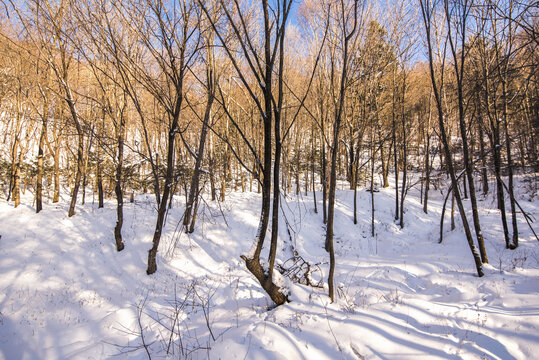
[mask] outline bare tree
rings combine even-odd
[[[349,89],[348,82],[348,72],[350,64],[350,48],[353,37],[358,27],[359,0],[354,0],[350,6],[341,0],[335,9],[338,21],[338,37],[342,42],[340,80],[338,95],[336,95],[336,102],[335,117],[333,121],[333,138],[331,152],[331,164],[328,204],[328,220],[326,230],[325,248],[330,253],[330,268],[328,277],[329,295],[332,301],[334,301],[334,283],[335,261],[335,254],[333,240],[334,232],[333,228],[335,208],[335,194],[337,178],[337,159],[339,143],[339,136],[345,101],[346,93]]]
[[[254,157],[262,176],[262,203],[260,221],[252,253],[241,256],[250,272],[255,276],[261,285],[275,303],[279,305],[288,300],[286,296],[274,282],[273,275],[277,246],[279,220],[280,180],[282,141],[281,125],[284,96],[284,43],[286,26],[292,3],[290,0],[278,1],[276,7],[271,7],[267,0],[262,0],[261,7],[262,18],[261,33],[257,35],[250,26],[255,26],[249,20],[247,10],[243,10],[238,0],[233,0],[229,5],[221,0],[219,3],[227,28],[219,27],[210,15],[210,9],[199,0],[199,3],[210,22],[242,85],[255,105],[263,124],[263,154],[260,153],[246,137],[237,120],[225,105],[224,109],[228,118],[240,135],[244,143]],[[273,206],[271,236],[267,271],[263,268],[260,259],[269,222],[271,198],[272,174],[273,165]],[[234,49],[231,43],[225,40],[225,35],[228,28],[238,48]],[[220,89],[221,96],[220,104],[224,104],[224,95]],[[255,87],[250,84],[249,77],[256,81]],[[258,92],[262,94],[263,99],[259,99]],[[242,62],[236,52],[242,57]],[[276,85],[276,94],[273,90]]]
[[[453,59],[453,68],[455,73],[458,105],[458,120],[462,142],[464,165],[469,188],[472,211],[473,222],[482,262],[488,264],[488,259],[487,255],[479,218],[475,188],[472,165],[472,161],[470,158],[467,132],[468,126],[465,121],[467,104],[463,92],[463,86],[465,67],[465,62],[469,51],[466,48],[466,31],[468,26],[467,22],[469,18],[472,5],[472,1],[457,2],[453,3],[448,0],[444,0],[444,7],[448,33],[447,35]]]
[[[34,107],[39,115],[41,122],[41,126],[38,144],[37,169],[36,186],[36,213],[38,213],[42,210],[43,204],[43,187],[44,165],[44,153],[47,136],[48,128],[49,111],[51,106],[51,99],[50,68],[46,63],[42,64],[40,61],[36,67],[37,71],[38,81],[37,86],[41,95],[41,106],[34,104]]]
[[[214,52],[215,43],[214,39],[215,35],[211,26],[211,22],[216,22],[214,14],[212,21],[208,23],[207,28],[201,29],[203,32],[203,45],[206,51],[204,62],[205,62],[205,80],[201,80],[206,91],[207,97],[204,114],[202,118],[202,125],[198,148],[195,154],[195,166],[191,180],[189,195],[186,205],[184,216],[183,224],[188,232],[193,233],[196,217],[196,204],[200,195],[201,191],[199,184],[202,164],[206,143],[206,139],[212,115],[212,108],[216,93],[216,84],[218,81],[217,67]],[[210,8],[214,10],[215,6]]]
[[[455,197],[464,228],[468,244],[473,256],[477,272],[479,277],[484,276],[482,262],[476,247],[474,243],[458,186],[458,181],[455,172],[452,158],[445,127],[443,107],[440,90],[443,86],[444,76],[444,58],[441,65],[440,72],[440,78],[438,81],[435,71],[435,60],[433,54],[433,44],[431,36],[433,21],[436,21],[435,14],[438,5],[436,1],[432,2],[429,0],[420,0],[420,2],[426,37],[426,41],[428,49],[429,63],[432,86],[438,112],[438,121],[441,140],[443,144],[447,169],[449,175],[451,179],[452,187],[452,191]]]
[[[157,75],[151,72],[151,68],[138,66],[137,73],[141,84],[155,99],[165,111],[167,119],[166,170],[164,186],[158,209],[157,218],[152,247],[149,251],[147,274],[153,274],[157,269],[156,256],[162,233],[167,205],[172,189],[174,179],[175,139],[180,130],[180,118],[184,97],[184,85],[187,68],[194,57],[198,47],[198,39],[195,34],[198,24],[198,19],[192,17],[194,7],[194,3],[187,0],[181,2],[173,9],[167,9],[161,1],[146,0],[130,11],[134,11],[137,19],[142,19],[142,24],[134,24],[127,18],[133,31],[146,48],[150,57],[154,60],[158,67]]]

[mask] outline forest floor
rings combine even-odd
[[[59,204],[46,203],[40,215],[35,213],[29,191],[18,208],[0,199],[0,359],[146,359],[150,353],[152,359],[462,359],[534,359],[539,353],[539,245],[521,214],[518,218],[521,245],[515,250],[505,250],[501,223],[493,195],[481,199],[481,220],[490,264],[485,266],[485,277],[478,278],[457,212],[455,231],[451,231],[447,211],[443,244],[438,244],[442,195],[432,189],[428,215],[423,213],[417,190],[412,189],[405,201],[405,226],[402,230],[394,220],[394,187],[375,193],[375,237],[371,237],[371,193],[358,189],[358,225],[353,224],[353,190],[337,190],[335,234],[337,300],[331,304],[326,289],[293,283],[287,278],[280,279],[289,293],[290,303],[275,308],[239,256],[250,251],[258,225],[261,197],[255,193],[230,192],[221,204],[206,199],[200,206],[196,231],[187,235],[178,225],[184,210],[184,197],[176,197],[168,216],[158,255],[158,273],[146,276],[146,263],[156,219],[155,202],[153,195],[136,195],[134,203],[126,202],[123,234],[126,250],[116,253],[113,235],[116,216],[115,202],[112,198],[99,210],[90,193],[86,205],[77,205],[75,217],[67,218],[67,195]],[[328,256],[323,247],[325,233],[321,210],[321,193],[317,194],[319,212],[315,215],[312,194],[283,196],[280,222],[278,263],[289,268],[292,244],[299,256],[298,270],[305,260],[312,266],[312,282],[327,281]],[[536,183],[519,182],[518,201],[536,221],[532,225],[539,231],[539,203]]]

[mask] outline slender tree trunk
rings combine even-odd
[[[314,123],[311,127],[311,176],[313,193],[314,211],[316,215],[318,213],[317,204],[316,193],[315,172],[315,149],[316,145],[314,129]]]
[[[188,232],[191,233],[193,233],[197,216],[198,208],[200,202],[200,198],[204,189],[203,187],[202,187],[199,194],[195,197],[195,203],[193,208],[193,212],[191,217],[191,221]]]
[[[269,265],[268,275],[266,281],[269,289],[273,283],[273,273],[277,247],[279,219],[279,211],[280,191],[279,187],[280,173],[281,141],[280,132],[280,113],[276,111],[274,125],[275,157],[273,167],[273,197],[271,231],[271,237],[268,261]],[[287,300],[283,299],[283,301],[276,302],[278,305],[283,303]],[[282,77],[282,70],[278,73]],[[280,69],[282,69],[282,62],[281,60],[281,65]],[[279,99],[283,99],[281,95]]]
[[[322,141],[321,139],[322,147],[321,157],[322,167],[321,173],[322,177],[322,186],[323,208],[323,223],[327,225],[327,220],[328,216],[327,211],[328,191],[327,184],[327,165],[325,143],[324,137],[322,135]],[[324,129],[323,124],[321,129]]]
[[[426,140],[425,159],[424,168],[425,173],[424,192],[423,207],[423,211],[426,215],[428,212],[428,204],[430,184],[430,170],[431,172],[430,163],[430,135],[427,127],[426,136]],[[430,112],[429,117],[430,119]]]
[[[468,199],[469,198],[468,194],[467,183],[467,175],[464,175],[463,180],[463,195],[464,199]]]
[[[308,196],[309,187],[310,183],[309,174],[309,170],[308,166],[305,167],[304,180],[304,188],[305,196]]]
[[[354,169],[354,175],[353,177],[355,182],[353,185],[354,194],[353,203],[353,212],[354,210],[353,219],[353,224],[357,224],[358,220],[357,219],[357,191],[358,183],[357,185],[359,174],[359,155],[355,163]],[[361,139],[358,139],[357,152],[358,156],[359,154],[359,150],[361,141]]]
[[[516,215],[516,209],[514,192],[513,167],[513,163],[511,151],[511,138],[509,134],[508,119],[507,89],[506,80],[506,74],[505,73],[502,79],[503,118],[503,122],[505,133],[506,150],[507,162],[508,182],[507,186],[510,200],[511,213],[512,217],[512,227],[513,231],[512,242],[509,246],[510,249],[516,249],[519,244],[518,227]]]
[[[12,193],[13,197],[14,205],[15,208],[19,206],[20,204],[20,181],[21,173],[22,153],[22,149],[15,154],[15,157],[16,155],[13,171],[13,189]]]
[[[300,192],[300,176],[299,178],[300,172],[300,152],[299,135],[298,137],[296,133],[295,142],[294,152],[295,160],[295,171],[296,191],[296,196],[298,196]]]
[[[68,212],[68,217],[75,215],[75,208],[84,165],[84,134],[82,126],[80,122],[79,115],[75,107],[75,103],[72,96],[71,90],[68,84],[68,76],[67,67],[65,63],[65,53],[62,53],[63,73],[62,83],[65,96],[65,100],[69,108],[78,137],[77,158],[76,172],[75,177],[74,184],[71,196],[71,200]]]
[[[193,204],[197,201],[196,199],[199,195],[200,192],[199,187],[200,171],[204,154],[207,133],[209,121],[211,117],[211,109],[214,101],[213,78],[213,70],[209,69],[207,72],[208,82],[208,96],[201,132],[194,170],[191,180],[189,195],[184,216],[184,221],[183,223],[187,231],[187,227],[191,220]],[[194,223],[195,219],[193,213],[193,219],[191,227],[194,229]],[[243,187],[243,178],[242,180],[242,189]]]
[[[483,194],[486,195],[488,194],[489,190],[488,178],[487,171],[486,156],[484,140],[483,128],[481,124],[478,125],[479,129],[479,135],[480,151],[482,170],[481,168],[482,180],[482,186]]]
[[[497,201],[497,205],[500,212],[506,248],[510,248],[510,244],[509,233],[506,216],[506,211],[504,197],[504,193],[501,170],[501,155],[500,132],[499,123],[496,119],[498,118],[496,99],[494,99],[494,103],[492,104],[493,114],[490,111],[489,80],[489,75],[487,69],[483,69],[484,83],[484,92],[487,115],[489,120],[490,128],[489,141],[490,139],[494,165],[494,170],[496,178]]]
[[[10,183],[9,194],[7,200],[13,199],[15,209],[20,203],[20,170],[22,154],[19,135],[20,131],[21,123],[21,115],[17,105],[16,123],[15,128],[15,134],[11,151],[11,157],[12,161],[11,166]]]
[[[156,272],[157,268],[156,260],[156,256],[163,228],[165,215],[166,213],[168,200],[173,182],[174,169],[173,164],[174,164],[175,146],[175,135],[178,129],[178,123],[181,105],[183,98],[183,94],[180,93],[177,100],[176,107],[171,127],[169,131],[168,138],[167,161],[166,174],[163,194],[158,209],[158,215],[154,235],[152,241],[153,245],[148,254],[148,261],[147,274],[150,275]]]
[[[385,155],[385,147],[383,144],[380,149],[381,153],[381,159],[380,157],[382,167],[383,187],[384,188],[390,187],[389,186],[388,176],[389,172],[389,164],[386,160]],[[382,135],[379,131],[379,140],[382,141]],[[355,160],[358,161],[358,160],[359,159]]]
[[[123,194],[122,183],[123,161],[124,156],[123,154],[125,131],[125,114],[124,112],[126,105],[124,96],[124,102],[122,111],[120,112],[117,127],[117,159],[115,179],[115,191],[117,202],[117,221],[114,230],[114,234],[117,251],[121,251],[124,249],[124,245],[121,232],[123,225]]]
[[[356,160],[354,170],[354,177],[355,181],[354,188],[354,199],[353,203],[354,209],[354,221],[353,219],[354,224],[357,224],[357,190],[359,178],[359,156],[361,148],[362,141],[365,127],[363,127],[359,133],[356,145]],[[365,107],[361,117],[365,118],[366,114],[365,111]]]
[[[371,236],[374,237],[375,235],[375,212],[374,191],[375,191],[374,186],[374,173],[375,161],[374,138],[373,131],[371,128],[371,142],[370,147],[371,167],[370,185],[371,201]],[[401,218],[402,220],[402,215]]]
[[[325,245],[326,251],[328,251],[330,255],[330,267],[328,279],[329,291],[329,295],[333,303],[334,299],[334,285],[333,281],[335,268],[335,257],[333,241],[334,208],[335,204],[336,176],[336,170],[339,139],[339,131],[341,118],[338,114],[334,126],[333,145],[331,151],[331,162],[330,179],[328,203],[328,218],[326,228],[326,238]],[[344,102],[344,90],[341,93]]]
[[[395,220],[399,220],[399,175],[398,156],[398,152],[396,132],[396,96],[396,65],[393,71],[393,81],[392,104],[392,137],[394,160],[395,184]]]
[[[103,183],[102,166],[99,160],[101,157],[101,151],[99,150],[97,154],[97,158],[98,160],[96,164],[96,180],[98,192],[98,208],[103,208],[104,206],[104,196]],[[101,148],[99,146],[98,149],[100,149]]]
[[[404,75],[402,87],[401,111],[402,131],[402,152],[403,172],[401,189],[400,206],[400,212],[399,223],[401,230],[404,226],[404,201],[406,196],[407,176],[407,134],[406,130],[407,124],[406,125],[405,103],[406,81],[406,75],[403,70]]]
[[[345,151],[347,165],[346,170],[347,171],[346,175],[350,185],[350,190],[354,190],[353,189],[355,182],[353,178],[354,174],[355,162],[356,160],[354,156],[354,133],[352,125],[349,125],[349,131],[350,135],[349,145],[347,151]],[[352,118],[355,116],[352,112]]]
[[[42,197],[43,189],[44,155],[44,148],[45,138],[47,130],[46,120],[42,120],[42,127],[38,147],[37,171],[36,188],[36,213],[39,213],[42,209]]]
[[[455,210],[454,212],[455,206],[455,197],[454,192],[452,192],[451,209],[451,231],[455,230],[456,226],[455,225],[455,220],[454,216]]]
[[[213,138],[210,133],[209,150],[208,158],[209,160],[209,175],[210,179],[211,201],[215,201],[217,198],[215,182],[215,166],[214,157],[213,142]]]
[[[87,183],[88,163],[89,159],[89,155],[92,144],[93,137],[91,134],[88,142],[88,146],[85,153],[83,165],[82,182],[82,200],[81,204],[83,205],[85,204],[85,200]],[[91,129],[91,133],[93,134],[93,132]]]
[[[103,111],[102,123],[99,129],[99,132],[97,144],[97,148],[96,171],[96,183],[98,191],[98,208],[104,208],[104,201],[103,182],[101,158],[102,154],[102,140],[104,135],[105,117],[105,111]]]
[[[48,91],[45,96],[44,107],[43,105],[42,123],[38,146],[37,170],[36,189],[36,213],[39,213],[42,209],[43,180],[44,170],[44,152],[45,142],[47,134],[47,129],[49,101]]]
[[[82,134],[80,134],[78,140],[77,159],[76,172],[74,181],[74,185],[71,196],[71,200],[68,213],[69,218],[75,214],[75,207],[78,193],[82,175],[83,169],[83,160],[84,142],[83,144],[84,139]]]
[[[60,164],[60,144],[57,144],[57,145],[54,150],[53,159],[53,172],[54,182],[53,203],[57,203],[59,202],[60,190],[60,168],[59,170]]]

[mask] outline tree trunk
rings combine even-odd
[[[85,204],[85,200],[87,183],[88,163],[89,159],[89,155],[92,144],[93,136],[93,130],[90,130],[91,134],[88,142],[88,146],[85,153],[83,166],[82,183],[82,200],[81,204],[83,205]]]
[[[426,140],[425,161],[424,165],[425,173],[424,191],[423,208],[423,212],[428,215],[428,197],[430,186],[430,170],[431,172],[430,165],[430,135],[427,127],[426,136]],[[429,117],[430,119],[430,115],[429,113]]]
[[[479,129],[479,135],[480,151],[482,170],[481,168],[482,180],[482,185],[483,195],[487,195],[489,191],[489,188],[487,170],[486,157],[484,139],[483,128],[481,124],[478,125]]]
[[[60,145],[58,144],[54,150],[53,159],[54,184],[53,203],[57,203],[59,202],[60,190],[60,168],[59,170],[60,164],[59,166],[60,160]]]
[[[374,191],[374,171],[375,163],[374,138],[373,131],[371,128],[371,142],[370,146],[371,166],[370,187],[371,199],[371,236],[375,238],[375,214]],[[402,220],[402,215],[401,218]]]
[[[36,191],[36,213],[39,213],[42,209],[43,180],[44,170],[44,156],[45,138],[47,135],[47,125],[48,107],[48,103],[47,99],[44,105],[44,110],[42,116],[42,124],[41,131],[39,139],[38,148],[37,168]]]
[[[80,124],[78,124],[78,117],[76,122],[77,122],[78,141],[77,156],[77,160],[76,171],[73,188],[71,196],[71,200],[68,213],[68,217],[74,216],[75,212],[75,207],[78,193],[83,171],[84,161],[84,138]],[[76,118],[77,116],[73,106],[71,103],[69,107],[74,109],[71,110],[74,118]]]
[[[103,110],[103,114],[102,121],[99,131],[98,139],[97,144],[96,169],[96,182],[98,193],[98,208],[103,208],[104,206],[103,180],[102,171],[102,162],[101,158],[102,154],[102,140],[104,135],[105,115],[105,110]]]
[[[96,180],[98,192],[98,208],[103,208],[104,206],[104,196],[103,183],[102,166],[99,160],[101,155],[99,150],[98,155],[98,160],[96,164]]]
[[[211,133],[210,135],[210,144],[208,159],[209,157],[209,175],[210,179],[211,199],[213,201],[215,201],[217,197],[216,191],[215,180],[215,165],[214,160],[213,143]]]
[[[117,221],[114,230],[114,234],[117,251],[121,251],[124,249],[124,245],[121,232],[123,225],[123,194],[122,183],[123,161],[123,154],[125,131],[125,117],[124,110],[126,105],[124,96],[124,107],[119,115],[119,122],[117,125],[117,159],[115,179],[115,193],[117,201]]]
[[[12,194],[15,208],[19,206],[20,204],[20,181],[21,173],[22,153],[22,149],[15,154],[16,155],[16,159],[14,163],[13,174],[13,189]]]
[[[400,203],[400,212],[399,223],[401,230],[404,226],[404,201],[406,196],[407,176],[407,138],[406,125],[405,102],[406,80],[406,75],[403,70],[404,75],[402,87],[401,111],[402,131],[402,154],[403,170],[401,194]]]
[[[71,90],[68,84],[68,76],[66,64],[63,64],[63,77],[62,82],[65,95],[65,100],[69,108],[76,131],[78,136],[77,159],[76,175],[75,176],[74,185],[71,196],[71,200],[68,213],[68,217],[75,215],[75,207],[83,170],[84,154],[84,135],[82,126],[80,122],[79,116],[75,107],[75,103],[72,97]],[[64,59],[65,54],[62,54],[63,61]]]
[[[150,275],[156,272],[157,268],[156,260],[156,256],[163,228],[165,215],[166,213],[168,200],[173,182],[174,169],[173,165],[174,163],[175,145],[175,135],[178,129],[178,123],[181,103],[183,94],[178,94],[174,116],[172,121],[172,125],[169,131],[168,138],[167,161],[165,183],[163,192],[158,209],[158,214],[153,239],[152,241],[153,245],[148,254],[148,261],[147,274]]]
[[[317,214],[318,213],[317,204],[316,193],[315,172],[315,148],[316,144],[314,130],[314,123],[311,127],[311,175],[313,194],[314,209],[314,213]]]
[[[19,135],[20,131],[21,121],[21,115],[18,110],[16,116],[15,134],[11,151],[11,161],[12,159],[11,168],[10,181],[9,194],[7,200],[13,199],[14,204],[14,208],[18,207],[20,203],[20,170],[22,154]]]
[[[194,171],[191,180],[189,195],[184,216],[183,225],[187,228],[191,220],[192,209],[195,202],[200,193],[199,186],[200,171],[204,154],[205,145],[208,128],[208,124],[211,116],[211,110],[214,99],[213,80],[213,70],[210,69],[207,73],[208,81],[208,96],[199,142]],[[194,213],[191,227],[194,231],[195,215]]]
[[[392,136],[394,160],[395,184],[395,220],[399,220],[399,175],[398,156],[398,152],[396,132],[396,91],[396,66],[393,71],[393,81],[392,104]]]
[[[382,145],[380,151],[381,149],[381,160],[382,170],[383,184],[383,188],[385,188],[389,187],[388,174],[389,176],[389,164],[386,160],[385,155],[385,147],[386,146]],[[382,141],[382,137],[380,133],[379,136],[379,140]],[[359,160],[358,158],[357,161]]]
[[[506,71],[502,80],[503,117],[503,121],[505,133],[506,150],[507,162],[508,182],[507,186],[510,200],[511,213],[512,217],[512,225],[513,231],[512,242],[509,246],[510,249],[515,249],[519,246],[518,230],[518,226],[516,216],[516,209],[514,193],[513,176],[513,164],[511,150],[511,139],[509,134],[508,119],[507,89],[506,80],[505,81]]]

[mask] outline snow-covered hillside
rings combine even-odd
[[[75,217],[67,218],[67,202],[46,205],[40,215],[25,204],[15,209],[4,200],[0,200],[0,359],[146,359],[149,351],[152,358],[237,359],[534,359],[539,353],[539,245],[523,219],[519,217],[520,248],[506,251],[499,216],[492,198],[485,199],[481,217],[490,263],[483,278],[476,277],[473,261],[457,218],[457,229],[451,233],[447,225],[443,244],[438,244],[441,197],[433,191],[428,216],[412,191],[406,201],[405,228],[401,230],[393,219],[393,190],[389,188],[376,193],[376,237],[370,237],[370,192],[358,191],[359,224],[352,224],[352,191],[337,190],[335,235],[337,259],[336,278],[338,301],[330,303],[326,289],[294,284],[285,278],[291,302],[276,309],[239,257],[250,250],[259,221],[260,196],[253,193],[230,193],[225,203],[203,202],[195,234],[184,234],[177,225],[184,209],[183,198],[177,198],[169,214],[158,257],[158,273],[146,276],[146,261],[155,222],[154,198],[150,195],[135,196],[135,203],[125,203],[124,251],[117,253],[114,245],[115,201],[107,202],[103,210],[95,204],[78,205]],[[283,197],[279,256],[281,264],[292,256],[291,245],[313,268],[312,281],[327,277],[328,257],[323,247],[324,231],[321,213],[314,214],[312,194]],[[520,189],[521,206],[539,219],[539,201],[528,202],[529,195]]]

